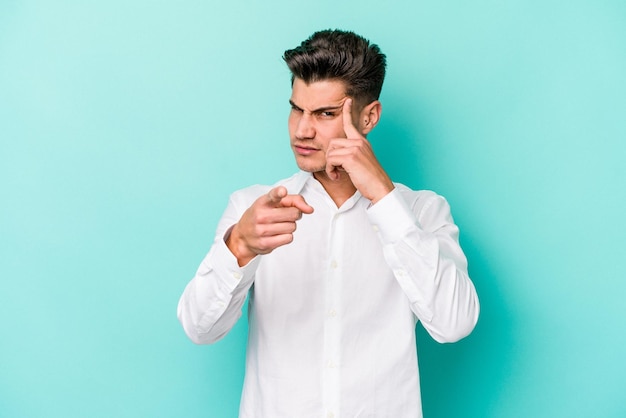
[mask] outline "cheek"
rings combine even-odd
[[[346,137],[341,119],[337,121],[336,119],[322,124],[318,129],[318,136],[323,138],[326,143],[332,139],[342,138]]]

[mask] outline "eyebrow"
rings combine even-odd
[[[312,110],[311,113],[320,113],[330,111],[334,111],[339,110],[343,107],[343,103],[342,105],[336,106],[327,106]],[[303,110],[298,106],[291,100],[289,100],[290,105],[295,108],[299,110]]]

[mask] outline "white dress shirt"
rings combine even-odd
[[[415,337],[416,320],[420,320],[433,338],[440,342],[454,342],[469,334],[475,326],[479,312],[478,297],[467,273],[467,262],[458,242],[458,232],[445,199],[429,191],[413,191],[400,184],[374,206],[358,192],[338,208],[319,182],[310,173],[300,172],[290,178],[277,183],[286,187],[290,194],[302,194],[315,211],[299,220],[293,242],[252,260],[242,268],[223,242],[231,228],[254,201],[275,186],[253,186],[234,193],[219,224],[213,246],[184,292],[178,306],[178,316],[189,338],[199,344],[213,343],[223,337],[241,316],[244,302],[249,292],[249,330],[245,377],[240,412],[241,418],[343,418],[366,417],[413,418],[422,416]]]

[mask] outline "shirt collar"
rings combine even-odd
[[[306,183],[311,180],[316,181],[313,176],[312,173],[303,171],[301,170],[293,176],[289,182],[285,186],[287,189],[289,194],[300,194],[302,191]]]
[[[294,176],[293,176],[291,184],[287,186],[287,188],[290,194],[301,194],[305,186],[306,185],[326,196],[331,203],[332,200],[325,190],[320,182],[309,172],[301,171]],[[347,211],[356,205],[360,201],[362,196],[358,189],[339,209],[340,212]]]

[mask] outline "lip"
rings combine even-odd
[[[294,147],[295,152],[300,155],[310,155],[314,153],[319,151],[319,149],[313,147],[307,146],[299,145],[295,144]]]

